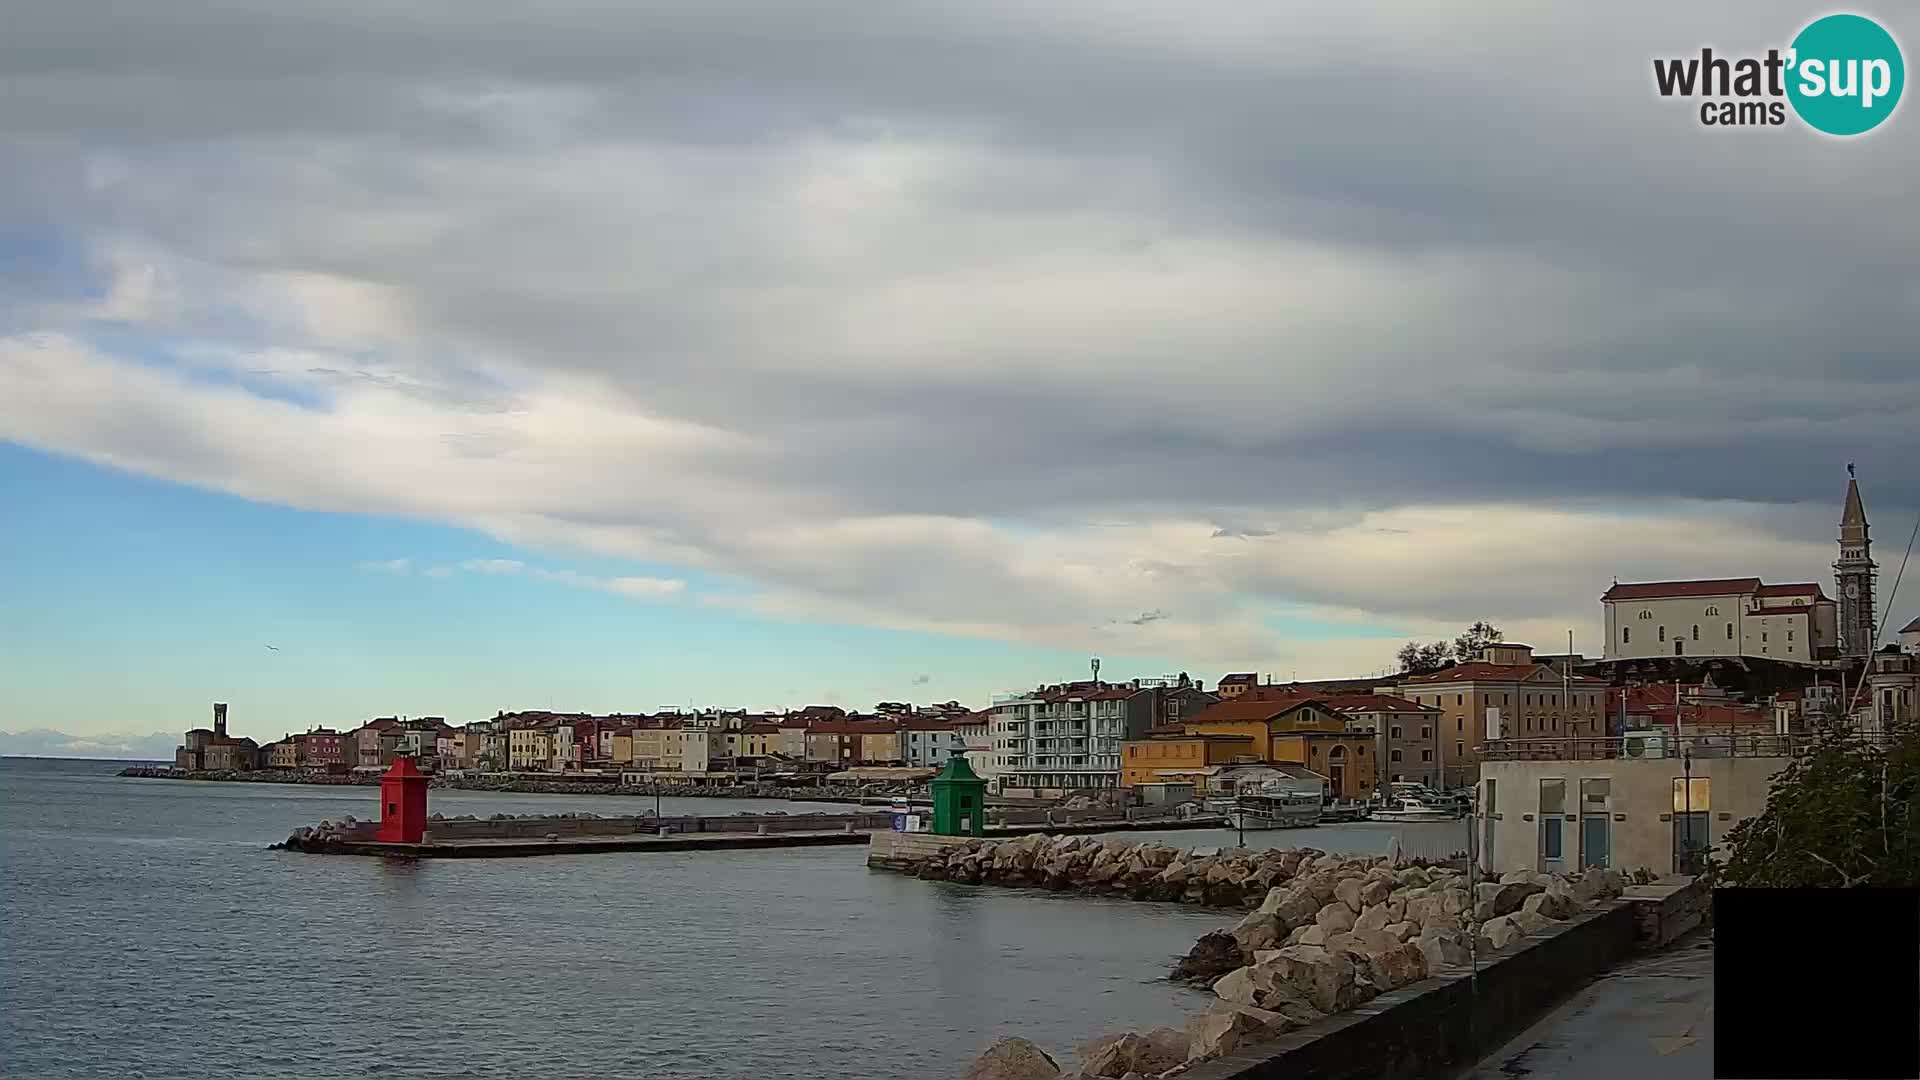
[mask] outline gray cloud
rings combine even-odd
[[[1778,44],[1806,17],[1787,3],[1441,12],[1408,2],[1283,17],[1246,5],[710,4],[677,10],[605,3],[416,5],[405,18],[373,2],[281,9],[206,0],[168,5],[33,6],[9,18],[0,119],[0,206],[117,288],[110,306],[62,274],[9,274],[0,437],[293,505],[437,517],[516,541],[567,544],[737,576],[762,611],[1070,644],[1262,657],[1284,646],[1237,602],[1245,595],[1404,619],[1592,617],[1591,595],[1613,571],[1820,574],[1844,460],[1859,461],[1877,522],[1912,519],[1912,433],[1920,428],[1920,219],[1912,105],[1883,134],[1842,144],[1796,130],[1708,132],[1649,88],[1652,55]],[[174,343],[199,383],[113,366],[126,335]],[[1428,515],[1450,506],[1555,545],[1470,544]],[[1687,527],[1737,568],[1662,543],[1660,526],[1615,528],[1620,516]],[[213,392],[208,373],[300,403],[300,414]],[[65,369],[19,343],[49,333],[76,346]]]

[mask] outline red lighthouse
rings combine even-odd
[[[427,821],[427,795],[429,778],[418,770],[410,756],[396,757],[390,768],[381,778],[380,793],[382,814],[380,826],[375,838],[378,842],[414,844],[422,842]]]

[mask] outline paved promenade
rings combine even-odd
[[[1696,931],[1666,951],[1622,965],[1592,983],[1525,1032],[1466,1072],[1463,1080],[1699,1080],[1713,1075],[1713,953],[1710,937]]]

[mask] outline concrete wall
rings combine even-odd
[[[1609,829],[1607,865],[1627,871],[1644,867],[1660,874],[1674,873],[1674,782],[1686,775],[1680,758],[1641,760],[1482,762],[1478,806],[1494,810],[1481,824],[1483,866],[1495,874],[1518,869],[1576,869],[1582,865],[1583,817],[1605,817]],[[1763,811],[1772,777],[1787,765],[1787,758],[1695,758],[1691,774],[1696,782],[1704,779],[1707,818],[1704,837],[1695,837],[1701,849],[1720,843],[1737,822]],[[1540,781],[1553,779],[1566,780],[1562,860],[1550,867],[1540,859]],[[1604,806],[1582,806],[1580,780],[1606,777],[1610,791]]]
[[[768,833],[841,831],[850,823],[855,831],[891,828],[891,815],[879,813],[853,813],[849,814],[745,815],[710,817],[533,818],[492,820],[434,820],[428,822],[428,841],[494,838],[541,838],[550,833],[564,837],[618,835],[653,832],[667,826],[677,833],[757,832],[764,827]]]
[[[1586,914],[1517,941],[1484,960],[1476,977],[1464,967],[1449,970],[1295,1033],[1198,1066],[1185,1074],[1186,1080],[1402,1080],[1447,1075],[1449,1069],[1470,1063],[1520,1032],[1562,996],[1632,953],[1636,943],[1636,916],[1631,906],[1622,904],[1603,911]]]

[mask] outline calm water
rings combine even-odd
[[[996,1036],[1021,1033],[1057,1053],[1105,1031],[1174,1021],[1210,999],[1159,981],[1169,959],[1227,916],[1173,906],[932,883],[864,869],[864,847],[427,862],[317,857],[263,850],[297,824],[374,812],[372,790],[127,780],[112,776],[117,764],[1,759],[0,1073],[23,1077],[949,1077]],[[636,812],[636,799],[434,792],[436,812]],[[1259,834],[1275,844],[1378,851],[1386,831],[1344,827]],[[667,813],[816,808],[818,804],[666,799]],[[1231,834],[1178,833],[1173,844],[1232,844]]]

